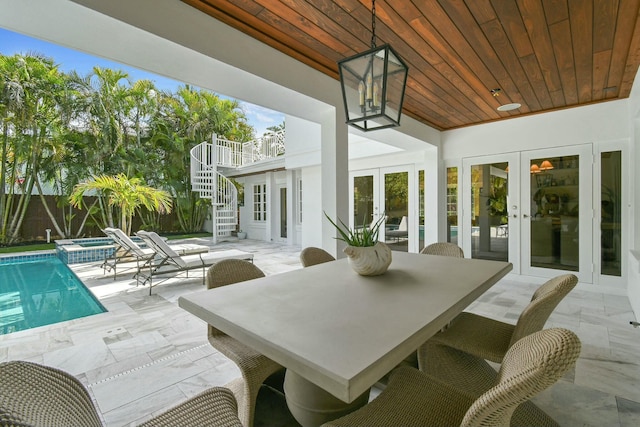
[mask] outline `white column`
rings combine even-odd
[[[342,109],[331,108],[322,116],[321,127],[321,188],[322,210],[333,219],[339,218],[348,224],[349,215],[348,208],[348,181],[349,177],[348,170],[348,132],[347,127]],[[345,257],[341,250],[345,247],[344,243],[335,239],[337,233],[335,229],[322,214],[322,247],[336,257]]]

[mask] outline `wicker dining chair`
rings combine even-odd
[[[251,348],[208,324],[208,339],[211,345],[236,364],[240,369],[243,379],[242,390],[237,398],[239,405],[239,417],[245,427],[252,427],[258,393],[265,380],[275,373],[284,369],[281,365],[275,362]],[[236,259],[226,259],[215,264],[208,270],[206,278],[207,289],[211,289],[231,284],[264,277],[264,273],[256,266],[250,262]]]
[[[463,312],[454,319],[446,329],[436,334],[418,349],[418,361],[420,369],[430,374],[437,373],[438,368],[435,363],[431,364],[429,358],[432,346],[447,346],[493,362],[500,363],[510,346],[520,339],[532,333],[542,329],[553,311],[564,297],[576,286],[578,279],[574,274],[566,274],[552,278],[538,288],[534,293],[530,302],[521,313],[515,325],[468,312]]]
[[[476,399],[496,384],[498,374],[493,364],[481,358],[448,346],[430,346],[429,361],[430,365],[427,374],[459,390],[463,390],[471,397]],[[545,427],[559,427],[558,423],[549,415],[531,401],[527,401],[518,406],[513,415],[511,425]]]
[[[0,362],[0,426],[68,426],[101,427],[102,422],[89,394],[80,381],[69,373],[56,368],[25,361]],[[181,425],[189,426],[242,427],[238,417],[235,398],[229,389],[221,387],[213,387],[189,399],[160,415],[140,424],[146,427],[174,426]]]
[[[320,248],[314,247],[306,247],[301,251],[300,255],[300,259],[303,267],[307,267],[335,260],[335,257],[334,257],[326,251]]]
[[[472,397],[463,389],[459,389],[414,368],[402,367],[394,371],[388,385],[377,398],[355,412],[325,424],[324,427],[375,426],[488,426],[531,425],[515,418],[516,408],[555,383],[574,367],[582,347],[576,334],[566,329],[552,328],[526,336],[513,345],[506,354],[493,386],[477,398]]]
[[[455,257],[464,258],[464,253],[462,249],[457,245],[453,243],[445,242],[437,242],[429,245],[423,248],[420,252],[421,254],[436,255]]]

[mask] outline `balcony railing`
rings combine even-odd
[[[229,167],[238,167],[245,166],[266,160],[278,157],[283,155],[285,151],[284,141],[285,131],[281,131],[276,133],[272,133],[248,142],[241,142],[231,141],[217,137],[215,143],[216,157],[218,166]]]

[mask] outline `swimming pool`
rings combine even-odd
[[[0,260],[0,335],[102,313],[107,311],[69,268],[53,254],[49,257],[45,257],[35,260],[27,258],[21,259],[14,257],[8,262]]]

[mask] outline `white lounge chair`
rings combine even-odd
[[[118,263],[122,263],[135,260],[137,266],[126,268],[125,271],[135,268],[136,272],[135,278],[141,269],[156,255],[156,251],[151,248],[142,248],[124,232],[118,228],[111,228],[107,227],[103,231],[106,235],[112,239],[116,245],[116,249],[113,256],[104,260],[102,267],[105,273],[108,270],[113,270],[115,281]],[[177,244],[171,246],[174,251],[180,255],[198,254],[209,251],[209,247],[203,245],[191,244]]]
[[[181,256],[172,249],[157,233],[143,231],[139,231],[135,234],[140,237],[151,248],[156,251],[156,256],[147,264],[149,269],[148,275],[140,271],[137,276],[138,283],[146,284],[148,281],[150,288],[150,295],[153,284],[153,276],[184,272],[188,275],[188,271],[196,269],[202,268],[202,275],[203,285],[205,284],[206,268],[211,266],[224,259],[237,259],[253,261],[253,254],[235,249],[216,251],[191,255]]]
[[[394,230],[390,230],[385,232],[385,236],[388,238],[395,238],[397,242],[402,238],[408,238],[408,227],[407,216],[403,216],[399,224],[398,228]]]

